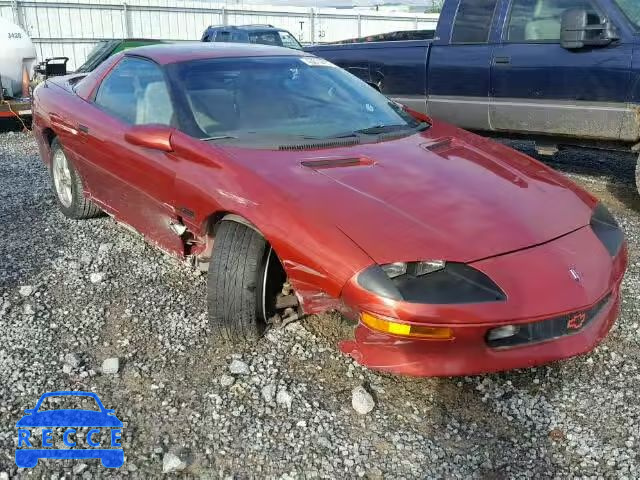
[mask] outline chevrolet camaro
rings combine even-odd
[[[304,52],[269,46],[215,43],[150,46],[129,50],[109,58],[90,74],[51,78],[36,89],[34,96],[34,130],[61,212],[71,219],[84,219],[106,213],[164,251],[207,272],[209,321],[218,338],[232,342],[256,341],[268,326],[336,309],[347,324],[339,348],[367,367],[400,374],[451,376],[534,366],[584,353],[594,348],[609,331],[619,311],[621,282],[628,258],[622,230],[602,203],[551,168],[508,147],[454,127],[396,103],[333,64]]]

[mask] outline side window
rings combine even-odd
[[[249,42],[252,43],[270,45],[282,46],[282,42],[276,32],[253,32],[249,34]]]
[[[218,42],[228,42],[230,39],[230,32],[228,31],[218,31],[216,34],[215,41]]]
[[[103,81],[99,88],[94,103],[107,112],[127,123],[136,125],[155,124],[171,125],[173,120],[173,109],[168,89],[160,68],[155,64],[146,60],[126,56],[109,74]]]
[[[562,15],[565,10],[573,8],[587,9],[594,24],[599,22],[599,17],[596,10],[590,0],[513,0],[508,25],[507,40],[511,42],[560,41],[560,36]]]
[[[242,43],[248,42],[248,38],[245,32],[233,32],[231,39],[231,42]]]
[[[451,43],[486,43],[488,39],[494,12],[497,4],[497,0],[461,0],[455,18],[451,40]]]

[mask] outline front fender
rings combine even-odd
[[[185,225],[201,239],[212,233],[208,229],[210,218],[221,219],[228,215],[257,229],[275,250],[297,292],[308,299],[324,296],[338,299],[344,285],[357,272],[374,263],[370,257],[324,215],[308,211],[298,203],[292,194],[272,179],[268,179],[235,159],[221,149],[192,138],[180,139],[198,149],[199,159],[192,161],[180,157],[176,177],[176,209],[182,213]],[[312,313],[316,308],[305,308],[305,312]],[[210,158],[209,162],[201,161],[205,157]]]

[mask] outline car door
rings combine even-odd
[[[77,129],[85,139],[82,151],[83,179],[96,202],[120,221],[129,225],[169,253],[181,254],[183,246],[181,239],[171,230],[170,225],[177,217],[173,207],[175,198],[175,167],[178,160],[169,154],[128,143],[125,139],[125,133],[134,125],[158,124],[171,126],[174,120],[173,109],[168,87],[160,67],[151,61],[133,56],[125,56],[110,72],[100,84],[89,108],[85,109],[76,117],[78,122]]]
[[[461,0],[457,3],[453,1],[445,2],[445,11],[441,13],[442,18],[454,18],[453,25],[441,21],[429,55],[427,91],[428,89],[427,112],[432,116],[468,129],[489,129],[488,113],[490,74],[490,59],[493,47],[490,43],[490,36],[495,20],[498,0]]]
[[[561,18],[564,11],[571,8],[583,8],[596,18],[604,19],[605,15],[596,0],[512,0],[502,33],[502,43],[495,48],[491,68],[491,93],[490,118],[492,128],[498,130],[531,132],[544,134],[624,140],[621,127],[627,120],[634,122],[635,112],[626,102],[631,79],[632,46],[624,42],[613,42],[607,46],[565,50],[560,43]]]

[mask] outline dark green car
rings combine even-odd
[[[98,42],[91,51],[85,61],[76,71],[76,73],[87,73],[92,71],[102,62],[113,55],[125,50],[141,46],[170,43],[165,41],[148,39],[116,39],[112,40],[103,40]]]
[[[146,39],[108,39],[98,41],[87,57],[85,61],[74,73],[88,73],[92,71],[105,60],[111,56],[125,50],[136,47],[149,45],[171,43],[162,40]],[[53,57],[39,63],[34,69],[33,84],[37,84],[50,77],[64,75],[71,72],[67,72],[67,63],[69,59],[66,57]]]

